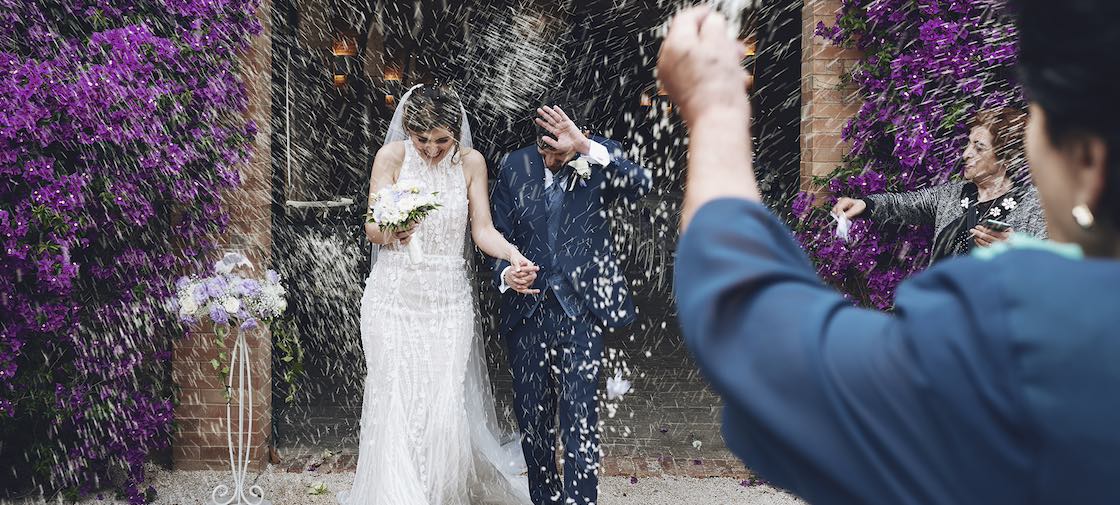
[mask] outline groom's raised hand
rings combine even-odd
[[[545,129],[555,137],[544,136],[540,139],[557,151],[564,152],[576,152],[587,155],[590,151],[590,141],[561,108],[553,106],[545,106],[536,110],[540,117],[533,119],[538,125]]]

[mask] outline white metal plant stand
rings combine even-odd
[[[245,341],[244,332],[236,328],[237,335],[231,356],[230,373],[226,390],[232,393],[233,377],[232,371],[236,368],[238,377],[237,398],[238,406],[238,424],[236,450],[235,455],[234,435],[232,422],[233,394],[227,397],[227,438],[233,482],[233,488],[222,483],[213,489],[209,505],[245,504],[250,505],[272,505],[264,497],[263,489],[255,484],[245,488],[248,469],[253,427],[253,393],[251,371],[249,365],[249,349]],[[245,419],[247,405],[248,418],[247,429]]]

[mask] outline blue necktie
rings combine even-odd
[[[550,250],[554,251],[559,230],[560,213],[567,176],[571,171],[570,167],[566,166],[554,174],[552,185],[547,188],[546,208],[548,212],[548,237]]]
[[[573,169],[566,166],[554,174],[553,183],[546,190],[546,207],[548,214],[548,244],[553,257],[552,268],[547,279],[548,284],[567,315],[573,318],[578,317],[583,311],[582,305],[578,297],[562,274],[560,268],[557,264],[557,244],[562,211],[562,206],[566,185]]]

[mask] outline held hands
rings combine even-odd
[[[504,272],[503,281],[515,291],[524,295],[540,293],[540,289],[532,289],[532,286],[536,279],[539,267],[523,256],[517,249],[513,249],[508,257],[511,267]]]
[[[837,202],[832,209],[832,213],[837,214],[842,214],[849,219],[853,219],[863,213],[866,209],[867,205],[865,200],[842,197]]]
[[[657,66],[657,77],[679,108],[683,118],[689,123],[711,112],[730,109],[740,111],[749,107],[746,96],[749,75],[741,65],[741,57],[744,51],[742,44],[728,35],[726,19],[705,5],[685,10],[676,15],[662,44]]]
[[[560,107],[546,106],[536,110],[540,117],[533,119],[538,125],[545,129],[555,137],[543,136],[542,140],[554,149],[563,152],[575,151],[586,155],[590,150],[590,141]]]
[[[999,231],[993,230],[982,225],[977,225],[969,231],[977,245],[981,247],[987,247],[999,242],[1005,241],[1009,239],[1014,230],[1010,229],[1003,231]]]

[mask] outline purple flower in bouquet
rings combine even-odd
[[[193,298],[196,304],[200,305],[204,305],[209,301],[210,297],[209,290],[204,286],[199,285],[195,289]]]
[[[210,319],[217,324],[227,324],[229,321],[229,313],[219,304],[215,303],[210,305],[209,312]]]
[[[206,281],[205,286],[208,295],[212,298],[218,299],[224,297],[227,293],[229,286],[226,280],[220,276],[215,276]]]
[[[250,296],[248,297],[256,296],[261,292],[261,286],[258,281],[251,279],[244,279],[235,284],[235,293],[241,296]],[[277,283],[278,281],[272,281]]]

